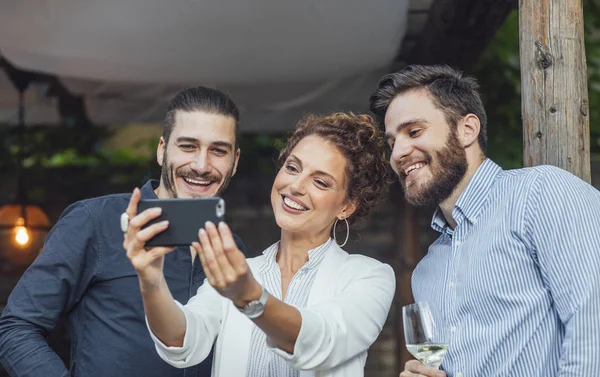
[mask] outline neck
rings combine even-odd
[[[159,184],[159,185],[154,191],[156,195],[159,199],[166,199],[170,198],[170,197],[169,193],[165,190],[164,186],[162,183],[162,179],[161,181]]]
[[[316,235],[307,236],[304,234],[294,233],[282,230],[281,235],[281,239],[277,256],[277,262],[282,272],[282,273],[286,272],[292,275],[296,273],[308,260],[308,253],[309,251],[326,242],[329,237],[331,229],[326,230]]]
[[[452,212],[458,200],[464,191],[468,184],[479,168],[485,159],[485,156],[479,155],[475,158],[468,159],[468,168],[463,178],[457,185],[451,195],[439,205],[440,208],[447,222],[453,230],[456,226],[456,222],[452,215]]]

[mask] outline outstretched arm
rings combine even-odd
[[[272,296],[267,299],[264,313],[252,321],[264,331],[274,352],[285,359],[292,367],[303,370],[332,368],[365,351],[377,338],[385,322],[395,290],[395,279],[393,271],[387,264],[375,263],[363,267],[340,294],[327,302],[308,308],[298,308],[288,305]],[[227,225],[220,223],[218,229],[210,222],[206,227],[206,231],[201,230],[199,235],[201,244],[194,244],[200,256],[209,282],[221,295],[232,300],[235,306],[243,307],[248,303],[259,298],[262,290],[259,284],[254,278],[241,252],[236,248]]]

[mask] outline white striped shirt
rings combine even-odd
[[[306,307],[310,291],[320,264],[323,259],[328,248],[333,241],[330,237],[325,243],[313,249],[308,252],[309,261],[294,274],[287,290],[285,299],[282,300],[282,288],[281,271],[276,261],[276,257],[279,249],[279,242],[264,250],[265,262],[259,270],[262,277],[263,285],[271,295],[289,305],[302,308]],[[250,345],[250,355],[247,372],[247,377],[299,377],[299,371],[293,369],[281,358],[268,349],[266,345],[266,335],[259,327],[253,326]]]
[[[552,166],[545,166],[505,171],[487,158],[478,170],[459,199],[452,213],[457,225],[454,230],[449,228],[439,208],[434,215],[431,227],[442,233],[413,272],[412,285],[415,301],[427,301],[431,305],[435,319],[448,331],[450,347],[441,367],[452,377],[563,376],[600,376],[600,192],[570,173]]]

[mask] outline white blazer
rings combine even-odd
[[[285,360],[291,367],[301,371],[299,377],[362,377],[368,349],[375,341],[382,329],[387,317],[395,291],[395,276],[391,267],[376,260],[362,255],[348,254],[333,242],[320,265],[311,290],[306,308],[298,308],[302,318],[302,324],[295,346],[293,355],[277,348],[267,340],[266,346]],[[171,365],[180,368],[196,365],[207,357],[216,338],[212,372],[212,377],[246,376],[250,350],[251,333],[254,323],[238,310],[229,299],[223,298],[206,281],[184,307],[176,302],[183,309],[186,319],[186,331],[183,347],[167,347],[150,332],[159,356]],[[266,261],[262,255],[247,260],[255,278],[260,282],[259,268]]]

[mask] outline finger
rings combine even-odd
[[[134,189],[127,206],[125,213],[128,215],[129,219],[133,218],[136,214],[139,201],[141,195],[139,190],[136,186]],[[124,238],[123,245],[126,250],[128,249],[128,235],[130,234],[128,231],[124,233]]]
[[[127,208],[125,212],[128,214],[130,218],[133,218],[137,213],[137,208],[141,195],[140,190],[136,187],[134,189],[129,201]]]
[[[136,241],[140,241],[144,244],[149,240],[158,234],[162,232],[168,228],[169,222],[168,220],[164,220],[153,224],[137,232],[136,237]]]
[[[159,207],[151,208],[146,210],[130,219],[128,229],[125,234],[124,241],[124,247],[129,250],[131,242],[135,242],[135,248],[143,248],[145,245],[135,241],[140,228],[153,219],[159,217],[163,210]]]
[[[429,367],[425,365],[419,361],[415,360],[409,360],[405,366],[407,370],[418,375],[430,377],[445,377],[445,372],[441,371],[436,368]]]
[[[130,218],[128,232],[131,231],[135,232],[145,225],[150,221],[160,216],[162,212],[162,208],[158,207],[150,208],[145,210],[139,214],[138,214],[132,218]]]
[[[244,255],[238,248],[233,237],[233,235],[228,226],[225,222],[220,222],[218,228],[221,238],[223,246],[224,253],[233,269],[239,274],[245,273],[247,269],[247,263]]]
[[[147,267],[157,259],[162,257],[176,248],[174,247],[154,247],[134,257],[129,259],[138,273],[145,270]]]
[[[203,269],[206,277],[211,285],[213,285],[212,280],[212,275],[210,271],[206,268],[204,267],[205,263],[205,259],[204,252],[200,243],[198,242],[194,242],[193,241],[192,246],[196,251],[198,255]]]
[[[224,279],[218,263],[215,256],[209,237],[205,229],[200,228],[199,233],[199,238],[201,246],[204,259],[203,264],[203,268],[211,274],[213,278],[214,284],[212,282],[213,287],[218,288],[224,288]]]
[[[421,376],[408,371],[404,370],[400,375],[399,377],[421,377]]]
[[[163,256],[171,252],[177,248],[175,247],[170,247],[163,246],[159,247],[154,247],[147,251],[147,255],[153,260]]]
[[[219,266],[224,279],[224,283],[229,285],[236,281],[238,276],[235,270],[231,264],[223,249],[223,243],[220,232],[215,225],[211,222],[207,222],[205,225],[205,229],[209,237],[214,253],[216,259]]]
[[[133,257],[140,254],[146,254],[145,246],[146,242],[156,235],[162,232],[168,228],[169,223],[168,219],[151,225],[147,227],[140,231],[136,232],[128,242],[126,246],[127,252],[128,257]]]
[[[205,223],[204,229],[209,238],[212,249],[216,256],[223,253],[223,246],[221,241],[221,237],[216,227],[212,222],[209,221]]]
[[[192,243],[194,244],[199,256],[201,263],[203,269],[205,274],[206,278],[211,286],[215,287],[217,283],[216,282],[213,274],[211,270],[206,267],[206,259],[204,251],[202,247],[199,243]]]
[[[198,254],[200,253],[202,247],[199,242],[192,242],[192,244],[191,245]]]
[[[150,225],[143,229],[139,231],[131,231],[131,237],[127,248],[128,252],[132,255],[146,252],[146,242],[158,234],[165,231],[169,226],[169,220],[164,220]]]
[[[401,374],[400,377],[420,377],[420,376],[412,372],[411,368],[412,364],[415,360],[409,360],[409,361],[405,363],[405,368]]]

